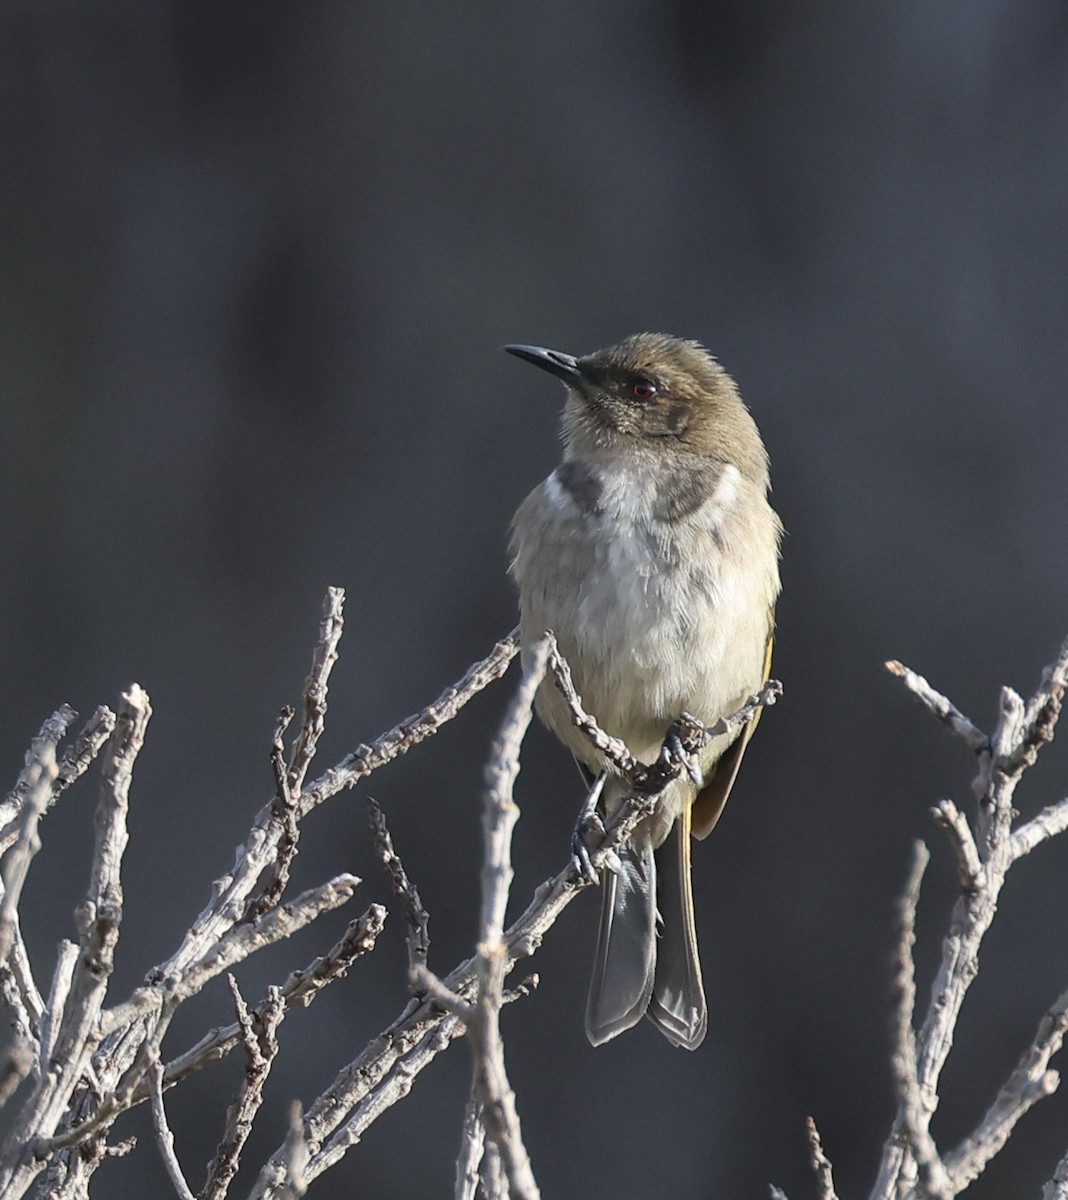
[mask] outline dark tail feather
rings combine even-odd
[[[662,918],[662,934],[657,948],[654,983],[647,1016],[673,1044],[692,1050],[699,1046],[706,1034],[707,1012],[698,953],[693,907],[690,861],[690,814],[688,809],[676,822],[670,839],[673,845],[665,846],[657,856],[661,877],[659,883],[659,899]]]
[[[619,848],[620,872],[603,871],[602,876],[602,911],[586,1015],[587,1036],[593,1045],[599,1045],[636,1024],[646,1012],[652,991],[656,950],[656,869],[652,849],[637,850],[629,845]]]

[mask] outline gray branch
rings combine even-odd
[[[169,1178],[180,1200],[196,1200],[185,1178],[174,1149],[174,1138],[167,1121],[164,1103],[162,1083],[162,1067],[158,1059],[153,1059],[149,1066],[148,1075],[150,1087],[153,1124],[161,1157],[164,1163]]]
[[[933,807],[934,820],[947,834],[955,856],[961,890],[942,941],[942,956],[918,1033],[914,1027],[915,989],[913,955],[915,915],[927,849],[918,844],[912,872],[901,901],[897,969],[897,1003],[892,1060],[897,1093],[897,1111],[869,1200],[951,1200],[979,1177],[1033,1105],[1056,1090],[1060,1076],[1048,1066],[1068,1032],[1068,992],[1062,993],[1042,1018],[1032,1040],[977,1126],[953,1149],[939,1150],[929,1128],[938,1105],[941,1073],[952,1048],[959,1014],[978,969],[981,943],[994,918],[1008,870],[1040,844],[1068,828],[1068,799],[1047,807],[1015,828],[1014,793],[1021,777],[1054,734],[1068,680],[1068,640],[1028,703],[1009,687],[1001,689],[997,724],[989,736],[918,674],[893,661],[886,664],[937,719],[954,732],[976,756],[979,770],[972,786],[977,802],[973,824],[948,798]],[[1044,1191],[1044,1200],[1068,1199],[1068,1153]]]
[[[311,1155],[305,1175],[309,1181],[341,1159],[385,1110],[408,1093],[414,1077],[463,1032],[478,993],[479,960],[477,953],[439,980],[416,971],[416,978],[427,994],[413,999],[398,1018],[337,1074],[330,1086],[313,1102],[304,1119],[304,1135]],[[699,726],[678,740],[669,733],[656,764],[647,768],[635,760],[634,775],[642,784],[624,801],[608,824],[603,841],[591,852],[590,861],[595,871],[609,860],[655,802],[655,796],[685,769],[684,756],[707,735]],[[570,858],[566,867],[537,889],[527,908],[502,934],[506,953],[501,967],[505,977],[518,961],[533,955],[565,907],[591,883],[576,860]],[[277,1200],[288,1186],[282,1147],[266,1162],[251,1193],[252,1200]],[[748,721],[762,703],[772,703],[782,689],[773,681],[759,694],[711,729],[713,734]],[[590,736],[602,744],[607,737],[570,687],[570,697]],[[549,666],[555,661],[550,639]]]

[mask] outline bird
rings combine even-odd
[[[707,726],[738,709],[769,677],[783,525],[770,503],[769,459],[759,431],[732,378],[699,342],[657,333],[640,333],[581,357],[538,346],[512,343],[503,349],[561,379],[567,392],[561,419],[563,460],[523,501],[513,518],[509,569],[519,592],[521,653],[526,663],[547,630],[553,633],[585,706],[605,731],[622,740],[643,763],[655,762],[670,726],[685,713]],[[696,1050],[707,1032],[707,1010],[696,936],[691,875],[691,837],[706,838],[721,815],[756,720],[710,740],[667,788],[601,877],[602,905],[584,1027],[591,1043],[598,1046],[647,1018],[676,1046]],[[536,692],[537,716],[572,754],[589,779],[601,782],[600,810],[609,818],[627,794],[627,783],[576,728],[561,693],[547,677]]]

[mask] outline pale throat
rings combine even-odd
[[[709,531],[718,528],[737,507],[743,476],[734,464],[717,462],[699,466],[665,463],[651,464],[636,458],[613,456],[594,459],[568,458],[545,480],[545,496],[559,516],[612,521],[624,526],[673,525],[696,519]]]

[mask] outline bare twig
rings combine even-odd
[[[157,1057],[150,1064],[148,1074],[150,1086],[153,1123],[159,1150],[171,1183],[181,1200],[196,1200],[186,1181],[174,1149],[174,1138],[167,1121],[162,1090],[162,1066]]]
[[[250,1134],[255,1117],[263,1101],[263,1090],[273,1062],[278,1052],[277,1030],[287,1010],[280,988],[271,988],[265,1002],[255,1016],[250,1013],[231,974],[228,978],[233,997],[245,1053],[245,1073],[239,1093],[227,1112],[226,1127],[215,1157],[209,1166],[207,1180],[200,1194],[200,1200],[224,1200],[238,1168],[241,1153]]]
[[[386,871],[395,895],[402,901],[408,931],[406,941],[408,950],[409,972],[414,976],[420,967],[425,967],[429,950],[429,914],[423,904],[416,886],[407,874],[402,861],[396,851],[380,805],[373,798],[367,797],[368,819],[373,835],[376,852]]]
[[[330,1086],[312,1103],[305,1118],[305,1132],[312,1155],[308,1168],[309,1181],[337,1161],[387,1107],[407,1093],[414,1075],[426,1067],[450,1042],[464,1032],[464,1024],[450,1011],[443,1012],[430,996],[415,1001],[355,1059],[340,1070]],[[506,973],[519,960],[533,955],[563,910],[590,883],[573,858],[563,870],[537,888],[527,908],[502,935],[507,951]],[[606,836],[589,856],[596,872],[635,829],[657,794],[652,783],[649,791],[627,797],[607,825]],[[471,957],[440,980],[447,991],[468,1004],[475,998],[478,974],[477,957]],[[277,1197],[283,1180],[279,1151],[264,1165],[252,1197]],[[655,786],[662,788],[683,769],[680,765],[673,773],[662,771]],[[756,701],[751,701],[740,711],[750,718]],[[667,748],[661,756],[672,762],[673,751]],[[724,718],[725,728],[733,718]]]
[[[37,1042],[46,1007],[35,981],[19,925],[18,904],[30,862],[40,846],[37,828],[41,816],[56,800],[61,792],[86,770],[114,727],[115,715],[105,708],[98,708],[60,760],[56,761],[57,744],[77,714],[65,704],[45,723],[31,745],[19,780],[0,808],[0,821],[7,822],[0,831],[0,851],[7,852],[2,864],[3,898],[0,907],[0,991],[12,1013],[15,1036]]]
[[[814,1118],[809,1116],[806,1121],[806,1126],[811,1158],[811,1165],[816,1177],[819,1190],[819,1200],[839,1200],[834,1187],[832,1166],[823,1149],[821,1139]]]
[[[397,725],[370,745],[361,745],[302,792],[301,811],[302,816],[339,791],[349,788],[433,735],[450,720],[479,692],[503,674],[518,650],[518,630],[514,630],[509,636],[498,643],[486,658],[473,665],[457,683],[444,691],[434,703]]]
[[[440,978],[424,965],[420,964],[410,969],[410,985],[414,993],[431,1001],[439,1008],[456,1016],[466,1028],[471,1023],[473,1016],[473,1005],[448,988]]]
[[[966,819],[951,800],[943,799],[931,810],[935,821],[947,834],[957,860],[960,882],[963,890],[970,894],[977,892],[982,885],[983,873],[977,846]]]
[[[455,1039],[465,1032],[463,1023],[453,1015],[439,1013],[428,1029],[407,1052],[395,1060],[390,1069],[363,1096],[348,1117],[309,1159],[305,1174],[309,1183],[339,1161],[348,1150],[359,1142],[368,1128],[389,1108],[408,1094],[416,1077]],[[279,1196],[277,1188],[286,1186],[285,1176],[270,1190],[262,1191],[265,1175],[262,1176],[252,1194],[255,1198],[261,1195]],[[313,1150],[315,1145],[308,1136],[311,1117],[305,1120],[305,1135],[309,1142],[309,1150]],[[273,1158],[267,1169],[269,1176],[277,1161]]]
[[[43,1075],[49,1068],[49,1062],[54,1052],[58,1028],[64,1014],[78,957],[78,946],[65,939],[60,945],[47,1004],[41,1022],[41,1031],[39,1055],[39,1069]]]
[[[1036,815],[1013,832],[1010,850],[1013,861],[1022,857],[1044,841],[1068,829],[1068,797],[1054,804],[1045,807]]]
[[[83,775],[105,745],[113,732],[117,717],[107,706],[98,706],[71,744],[59,759],[57,776],[53,784],[53,794],[49,807],[57,800],[61,792]]]
[[[124,1002],[102,1014],[100,1025],[105,1036],[125,1027],[138,1018],[157,1012],[166,1004],[179,1004],[197,993],[214,977],[266,946],[287,938],[323,914],[348,902],[360,881],[354,876],[342,874],[318,887],[307,890],[288,903],[274,908],[253,921],[237,926],[179,974],[138,989]]]
[[[43,757],[49,747],[51,751],[47,756],[48,761],[54,765],[56,758],[56,749],[71,723],[77,718],[77,712],[65,703],[44,722],[31,742],[24,759],[24,765],[13,788],[0,804],[0,850],[5,850],[15,839],[25,821],[23,814],[25,798],[31,787],[35,786],[45,768]],[[58,769],[51,774],[53,779],[58,773]]]
[[[494,1143],[488,1141],[485,1146],[480,1172],[480,1195],[486,1200],[509,1200],[508,1178],[504,1170],[499,1149]]]
[[[1007,845],[1015,812],[1012,800],[1020,775],[1019,771],[1004,768],[1026,736],[1024,700],[1012,689],[1004,686],[1000,692],[999,717],[991,737],[990,753],[979,757],[980,768],[972,787],[978,801],[976,838],[981,857],[986,860],[996,860],[1006,868],[1010,862]]]
[[[132,768],[143,741],[151,710],[147,695],[134,683],[123,697],[115,729],[108,744],[103,771],[101,797],[96,811],[94,856],[86,899],[80,911],[81,943],[66,1007],[56,1033],[50,1071],[42,1076],[35,1091],[12,1130],[7,1145],[23,1145],[22,1153],[5,1153],[0,1168],[0,1194],[19,1195],[41,1168],[38,1153],[42,1140],[51,1137],[65,1111],[76,1083],[86,1072],[97,1034],[97,1021],[110,976],[121,917],[120,865],[127,840],[126,817]]]
[[[11,932],[12,940],[7,962],[0,964],[0,992],[10,1012],[12,1030],[16,1037],[34,1043],[38,1041],[41,1022],[44,1018],[45,1005],[36,984],[22,935],[17,912],[12,914]]]
[[[975,1130],[953,1151],[945,1156],[945,1164],[956,1193],[963,1190],[982,1173],[988,1163],[1004,1146],[1020,1118],[1039,1100],[1052,1094],[1059,1085],[1059,1073],[1048,1069],[1050,1058],[1061,1049],[1068,1027],[1068,990],[1061,994],[1041,1020],[1031,1044],[1025,1051],[992,1105]]]
[[[279,990],[287,1008],[308,1006],[329,983],[344,976],[355,959],[371,951],[384,926],[387,911],[380,905],[375,904],[349,925],[344,936],[327,954],[319,957],[302,970],[293,972]],[[212,1031],[193,1047],[167,1064],[164,1075],[164,1087],[172,1086],[196,1071],[224,1057],[241,1041],[241,1027],[235,1023]],[[265,1014],[265,1000],[255,1010],[256,1019],[262,1020]]]
[[[325,596],[321,621],[311,669],[304,688],[302,724],[294,742],[288,769],[284,761],[283,736],[294,715],[292,708],[283,709],[276,724],[271,753],[271,762],[276,785],[276,796],[271,810],[277,827],[270,832],[277,843],[277,852],[266,873],[259,895],[250,908],[250,915],[258,915],[274,906],[285,891],[299,844],[299,796],[325,725],[329,676],[338,656],[337,649],[344,627],[343,610],[345,594],[342,588],[329,587]]]
[[[504,669],[517,650],[513,634],[428,708],[347,757],[308,787],[304,782],[324,725],[327,681],[341,631],[341,592],[330,592],[306,693],[303,720],[286,769],[283,740],[287,717],[277,726],[271,755],[277,795],[259,813],[230,873],[223,877],[176,953],[127,999],[103,1009],[122,915],[120,878],[131,772],[150,712],[147,697],[133,684],[117,719],[102,708],[56,766],[42,809],[89,765],[114,721],[105,763],[90,886],[79,914],[80,944],[61,952],[47,1004],[36,997],[36,1012],[23,1002],[25,1026],[41,1032],[40,1079],[12,1129],[0,1169],[0,1200],[16,1200],[46,1165],[45,1191],[72,1199],[87,1195],[88,1178],[109,1150],[105,1141],[116,1117],[133,1104],[160,1096],[158,1125],[163,1131],[162,1090],[242,1041],[256,1070],[274,1055],[263,1047],[256,1021],[274,1026],[286,1008],[309,1000],[373,942],[385,912],[372,909],[331,952],[273,992],[259,1009],[212,1033],[163,1071],[156,1058],[174,1010],[220,972],[348,899],[358,881],[344,875],[281,906],[302,818],[332,794],[357,782],[434,733]],[[545,669],[545,646],[527,672],[494,751],[487,788],[483,924],[478,953],[409,1005],[389,1030],[345,1069],[304,1118],[297,1113],[286,1142],[257,1183],[257,1194],[295,1196],[358,1141],[380,1113],[407,1093],[415,1077],[468,1026],[475,1050],[484,1113],[495,1140],[484,1160],[483,1183],[497,1195],[536,1196],[503,1063],[497,1019],[501,1005],[528,992],[536,977],[505,993],[504,977],[518,959],[530,955],[569,899],[586,885],[570,865],[540,888],[525,913],[506,932],[504,924],[511,874],[510,839],[517,812],[512,797],[520,743],[530,717],[530,701]],[[708,731],[684,719],[654,765],[634,764],[635,796],[619,807],[591,861],[599,867],[628,834]],[[251,1069],[242,1098],[233,1110],[205,1195],[224,1196],[262,1091]],[[412,943],[413,966],[420,968],[427,955],[424,935]],[[411,901],[410,918],[418,933],[418,897],[400,868]],[[22,940],[12,935],[10,963],[18,963]],[[774,684],[752,703],[773,702]],[[589,736],[605,737],[589,717]]]
[[[1068,1200],[1068,1153],[1058,1163],[1053,1175],[1048,1183],[1043,1187],[1042,1200]]]
[[[1068,637],[1061,646],[1056,660],[1044,670],[1042,682],[1027,705],[1024,716],[1025,732],[1005,766],[1007,770],[1017,772],[1033,764],[1041,747],[1053,740],[1055,728],[1061,712],[1065,688],[1068,683]]]
[[[895,1010],[893,1055],[891,1060],[898,1099],[898,1113],[883,1156],[883,1170],[873,1195],[891,1195],[894,1182],[906,1165],[923,1165],[927,1175],[938,1175],[941,1165],[929,1132],[932,1106],[920,1087],[917,1059],[916,1033],[912,1024],[916,1001],[916,969],[912,952],[916,939],[916,908],[919,901],[919,890],[930,855],[922,840],[913,845],[912,866],[898,908],[898,951],[895,982],[898,999]],[[937,1200],[943,1200],[944,1193],[937,1193]]]
[[[535,972],[523,979],[520,984],[513,988],[505,990],[502,994],[502,1005],[506,1005],[530,995],[537,989],[540,983],[540,976]]]
[[[473,1085],[465,1109],[461,1135],[460,1151],[457,1159],[454,1194],[454,1200],[476,1200],[479,1181],[479,1167],[483,1157],[485,1142],[485,1129],[482,1119],[482,1104]]]
[[[287,1008],[307,1006],[328,983],[344,976],[353,960],[371,950],[384,925],[386,911],[379,905],[372,905],[363,916],[351,922],[344,936],[327,954],[316,959],[307,967],[292,974],[281,989]],[[109,1126],[122,1111],[149,1098],[148,1088],[139,1075],[127,1073],[126,1081],[91,1116],[50,1140],[46,1147],[49,1152],[79,1145]],[[169,1088],[193,1073],[226,1056],[241,1042],[241,1027],[236,1023],[213,1030],[189,1050],[166,1065],[163,1086]],[[115,1059],[119,1074],[129,1059],[113,1053],[108,1058]],[[255,1018],[262,1018],[268,1001],[264,1000],[254,1011]]]
[[[478,952],[478,988],[469,1028],[473,1059],[473,1088],[481,1104],[483,1124],[501,1159],[511,1190],[521,1200],[538,1200],[540,1194],[523,1141],[514,1093],[507,1078],[499,1021],[505,973],[508,965],[507,948],[503,937],[506,908],[513,875],[511,863],[511,837],[520,813],[513,797],[522,742],[532,718],[534,696],[545,675],[549,654],[554,645],[547,636],[533,649],[520,686],[505,717],[486,770],[487,785],[483,815],[484,853],[482,877],[482,911]]]
[[[899,936],[896,979],[898,996],[892,1064],[898,1093],[898,1110],[894,1138],[899,1141],[918,1169],[925,1195],[931,1200],[949,1200],[952,1195],[948,1178],[929,1130],[936,1100],[933,1090],[921,1087],[916,1038],[912,1022],[916,995],[913,950],[915,942],[915,918],[922,878],[929,859],[927,847],[920,841],[914,845],[913,866],[899,906]]]
[[[337,649],[344,628],[343,611],[345,595],[343,588],[329,587],[326,594],[322,619],[311,670],[304,688],[304,709],[301,727],[294,746],[288,776],[289,791],[295,795],[301,791],[307,771],[314,757],[318,741],[325,726],[329,677],[338,656]]]
[[[772,706],[782,694],[782,684],[776,680],[769,680],[735,712],[724,716],[707,728],[689,718],[680,717],[665,740],[659,757],[652,765],[641,762],[620,739],[608,735],[584,706],[575,688],[569,665],[559,652],[554,637],[548,633],[548,667],[571,714],[572,722],[619,773],[625,776],[634,788],[655,795],[690,765],[686,756],[694,754],[714,738],[732,732],[752,719],[761,708]],[[684,754],[680,756],[675,749],[676,738]]]
[[[31,862],[41,845],[37,830],[39,822],[51,798],[53,782],[57,777],[56,746],[77,714],[70,706],[64,705],[45,722],[31,744],[26,756],[24,767],[5,807],[14,807],[15,836],[0,865],[4,895],[0,903],[0,962],[6,962],[17,934],[16,915],[23,885]]]
[[[35,1088],[11,1130],[0,1160],[0,1197],[19,1197],[41,1169],[52,1150],[49,1144],[82,1079],[94,1080],[93,1054],[99,1042],[98,1019],[111,974],[122,915],[121,862],[128,838],[126,821],[132,772],[151,712],[148,696],[134,683],[124,695],[104,759],[100,798],[96,809],[94,849],[87,894],[76,915],[82,935],[62,1017],[56,1021],[53,1050]]]
[[[60,793],[86,770],[114,727],[115,715],[105,708],[98,709],[57,763],[56,754],[58,743],[78,713],[64,704],[42,727],[31,746],[18,782],[0,807],[0,851],[6,854],[2,865],[3,897],[0,907],[0,990],[13,1013],[16,1036],[36,1040],[44,1006],[32,973],[19,925],[17,905],[30,862],[41,846],[37,830],[41,815],[56,802]]]
[[[65,789],[85,772],[109,738],[115,723],[115,714],[102,705],[97,708],[73,741],[58,759],[50,793],[44,808],[50,809]],[[23,798],[28,787],[24,772],[10,793],[0,804],[0,854],[12,845],[18,835]],[[43,726],[37,738],[53,739],[53,750],[57,748],[58,742],[77,715],[69,706],[63,705]],[[32,748],[27,759],[27,765],[34,752]]]
[[[351,898],[361,880],[349,874],[341,874],[321,885],[307,890],[286,904],[277,907],[253,921],[236,927],[178,980],[173,981],[168,993],[169,1002],[181,1003],[199,992],[208,981],[264,947],[288,938],[324,913],[341,906]],[[102,1020],[102,1026],[107,1032],[126,1024],[141,1008],[135,999],[128,1004],[109,1011]]]
[[[533,648],[519,687],[507,711],[485,771],[487,785],[483,813],[484,858],[482,873],[482,906],[480,943],[486,944],[502,942],[507,901],[513,876],[511,864],[511,837],[520,813],[513,797],[514,785],[520,769],[519,758],[523,740],[532,720],[534,696],[546,672],[548,657],[554,643],[547,637]]]
[[[327,595],[324,618],[304,698],[303,720],[286,769],[282,743],[287,717],[277,727],[271,754],[277,795],[258,815],[230,873],[218,882],[209,902],[172,958],[150,974],[146,985],[107,1011],[103,1007],[123,911],[119,871],[125,844],[131,772],[150,711],[146,695],[133,684],[117,717],[100,708],[57,764],[54,749],[63,728],[51,739],[53,763],[40,775],[39,802],[26,805],[30,779],[0,807],[0,851],[3,844],[5,812],[17,821],[9,836],[16,849],[4,866],[19,868],[36,841],[27,831],[27,812],[34,821],[65,787],[84,773],[104,741],[108,741],[90,885],[79,913],[80,945],[62,948],[47,1005],[34,986],[17,925],[18,872],[7,871],[10,952],[0,982],[13,1004],[17,1026],[33,1037],[43,1034],[40,1053],[32,1057],[41,1077],[12,1126],[0,1170],[0,1198],[16,1200],[45,1166],[49,1175],[40,1184],[56,1196],[84,1197],[94,1167],[107,1155],[106,1136],[116,1117],[130,1105],[152,1097],[147,1072],[176,1008],[216,975],[254,951],[285,936],[348,898],[357,881],[346,875],[281,907],[302,817],[334,793],[357,782],[433,734],[456,715],[475,694],[503,673],[518,647],[513,634],[426,709],[367,746],[362,746],[309,787],[303,784],[324,726],[327,682],[341,630],[341,591]],[[301,1195],[307,1182],[366,1127],[463,1028],[452,1016],[411,1002],[409,1036],[399,1039],[385,1074],[366,1079],[361,1104],[349,1111],[328,1145],[318,1144],[319,1161],[310,1175],[311,1155],[302,1117],[283,1150],[285,1180],[276,1194]],[[290,978],[249,1020],[310,1000],[373,943],[386,913],[376,906],[326,956]],[[241,1021],[216,1031],[172,1064],[159,1081],[160,1090],[229,1050],[241,1037]],[[474,971],[468,969],[464,1005],[474,999]],[[230,1147],[247,1118],[231,1123]]]
[[[981,730],[953,705],[949,699],[932,687],[924,677],[906,667],[896,659],[884,663],[886,671],[902,679],[905,685],[924,705],[934,716],[961,738],[970,749],[977,753],[989,749],[989,739]]]
[[[271,745],[270,760],[276,787],[276,800],[288,803],[292,794],[288,777],[288,769],[285,759],[285,747],[284,736],[295,715],[293,707],[287,705],[281,709],[276,722]]]
[[[933,1113],[941,1071],[952,1046],[954,1029],[966,994],[978,971],[978,956],[981,942],[997,911],[997,900],[1009,865],[1008,824],[1011,820],[1013,782],[999,772],[989,772],[989,785],[980,804],[980,838],[976,839],[983,869],[978,888],[962,893],[953,910],[950,928],[943,942],[942,960],[932,987],[932,995],[918,1040],[917,1069],[919,1084],[926,1108]],[[995,757],[998,745],[1006,742],[1005,719],[998,724],[992,739]],[[1010,704],[1003,712],[1009,721],[1014,720]],[[981,766],[980,776],[988,776],[986,763]]]
[[[362,745],[301,792],[296,811],[299,820],[328,798],[352,786],[434,734],[457,715],[476,694],[502,675],[519,648],[515,632],[497,644],[486,658],[473,665],[457,683],[443,692],[433,704],[390,730],[371,745]],[[232,871],[215,881],[212,898],[194,922],[177,951],[149,975],[153,982],[179,976],[222,938],[233,925],[246,917],[254,889],[274,861],[284,826],[277,819],[276,799],[261,809],[244,844],[239,846]]]
[[[249,906],[249,915],[254,917],[268,910],[276,904],[288,886],[292,865],[297,853],[300,834],[296,797],[291,787],[285,756],[284,735],[294,716],[294,709],[288,706],[282,709],[276,721],[270,753],[270,761],[275,782],[275,796],[271,806],[274,825],[272,829],[277,845],[275,857],[265,871],[259,895]]]
[[[548,665],[553,674],[556,684],[570,711],[573,724],[584,733],[592,745],[622,774],[633,780],[633,776],[641,771],[643,765],[621,740],[605,733],[594,718],[584,707],[573,682],[570,666],[559,651],[554,637],[550,634],[549,639]]]
[[[1035,1102],[1057,1089],[1059,1076],[1047,1066],[1068,1032],[1068,992],[1059,997],[1039,1025],[1036,1035],[980,1123],[953,1151],[941,1156],[930,1134],[930,1121],[939,1100],[938,1086],[966,993],[977,973],[980,944],[996,912],[999,895],[1009,868],[1043,841],[1068,828],[1068,799],[1050,806],[1013,831],[1013,796],[1019,777],[1053,735],[1068,674],[1068,645],[1065,641],[1056,662],[1045,672],[1042,685],[1027,705],[1012,688],[1001,689],[998,721],[989,739],[926,681],[897,663],[887,664],[942,722],[954,730],[978,756],[979,771],[972,787],[978,799],[975,830],[952,801],[942,800],[933,811],[936,822],[947,832],[955,853],[962,892],[953,910],[923,1023],[917,1035],[911,1020],[915,996],[912,960],[913,929],[923,851],[915,866],[903,899],[898,977],[899,999],[893,1062],[898,1091],[898,1111],[893,1131],[886,1144],[872,1200],[922,1196],[934,1200],[949,1200],[975,1180],[1006,1142],[1021,1117]],[[1047,1188],[1060,1186],[1055,1178]]]

